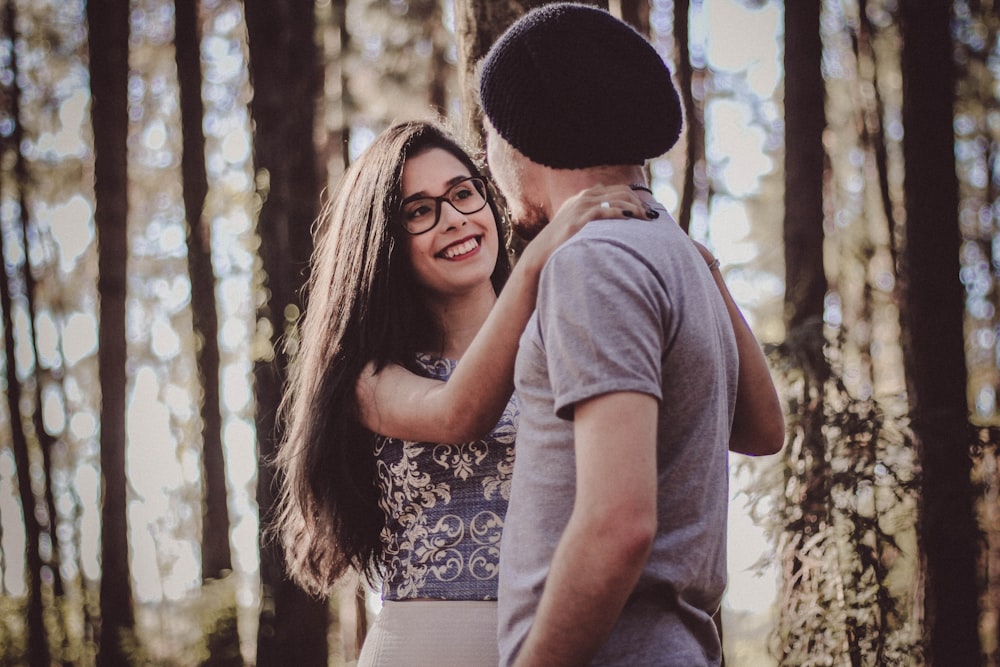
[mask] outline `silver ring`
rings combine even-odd
[[[608,209],[612,206],[611,205],[608,201],[605,201],[601,202],[599,207],[603,209]]]

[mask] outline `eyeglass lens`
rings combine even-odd
[[[402,211],[402,222],[406,230],[411,234],[418,234],[431,230],[440,220],[442,202],[447,202],[457,211],[464,214],[476,213],[486,205],[486,191],[484,181],[477,177],[470,177],[455,184],[441,197],[425,197],[407,202]]]

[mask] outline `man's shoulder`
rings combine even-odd
[[[578,274],[582,277],[602,275],[609,271],[618,274],[644,268],[659,276],[668,271],[670,266],[683,266],[690,261],[690,252],[695,249],[684,232],[670,219],[664,220],[612,220],[591,222],[553,252],[543,272],[552,275]]]
[[[677,225],[671,221],[619,220],[601,220],[588,223],[552,253],[553,258],[563,255],[575,257],[593,255],[598,259],[604,254],[644,256],[653,252],[662,255],[665,249],[668,255],[673,245],[684,236]]]

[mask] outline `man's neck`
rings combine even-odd
[[[587,188],[598,185],[634,184],[645,185],[646,179],[642,166],[606,166],[583,169],[546,169],[544,175],[548,198],[546,214],[550,220],[566,200]]]

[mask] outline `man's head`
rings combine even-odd
[[[497,41],[483,61],[480,81],[481,105],[494,130],[517,150],[536,163],[558,169],[578,169],[606,165],[634,165],[667,152],[677,140],[682,124],[682,111],[669,69],[648,41],[629,26],[599,8],[571,3],[552,3],[521,16]]]
[[[572,3],[552,3],[521,16],[497,41],[481,63],[480,96],[486,120],[490,166],[499,186],[503,189],[521,234],[530,237],[547,222],[538,194],[539,183],[529,175],[531,163],[556,170],[571,170],[622,165],[642,165],[647,159],[661,155],[675,144],[682,126],[682,109],[668,68],[648,41],[632,28],[600,8]]]

